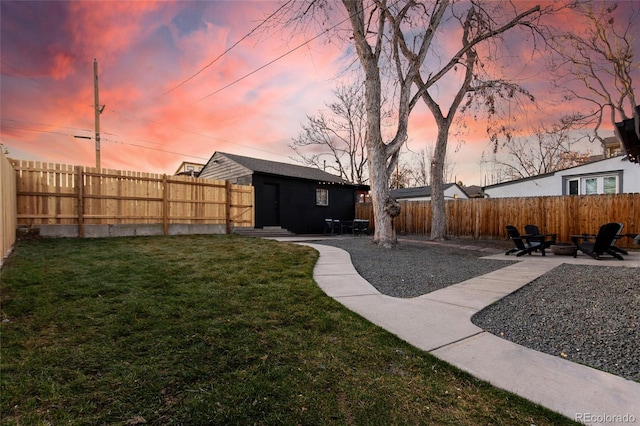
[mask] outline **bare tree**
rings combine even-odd
[[[595,139],[605,143],[600,133],[603,122],[611,124],[634,117],[633,111],[637,104],[634,88],[633,79],[640,77],[640,61],[636,58],[640,51],[640,44],[638,28],[640,24],[640,5],[625,1],[625,7],[622,11],[615,2],[578,2],[573,5],[572,28],[559,30],[555,28],[549,30],[549,44],[552,48],[549,62],[550,68],[556,77],[555,85],[563,90],[566,101],[578,101],[581,108],[579,112],[567,115],[563,121],[593,128]],[[635,128],[640,138],[639,122],[640,118],[635,115]]]
[[[404,188],[408,188],[413,186],[413,170],[411,164],[405,160],[406,156],[401,155],[398,160],[395,171],[390,175],[389,185],[390,189]]]
[[[581,138],[576,138],[572,133],[572,127],[566,124],[557,124],[549,128],[542,126],[535,130],[530,137],[514,137],[505,146],[507,150],[507,158],[503,160],[494,159],[493,161],[501,170],[499,175],[512,179],[525,178],[568,168],[586,162],[591,153],[590,151],[582,152],[574,150],[575,144],[579,142]]]
[[[426,149],[422,148],[414,157],[415,161],[415,166],[413,169],[412,176],[416,187],[417,186],[426,186],[430,183],[429,172],[431,160],[431,156],[432,149]]]
[[[326,105],[329,111],[329,116],[322,112],[314,116],[307,115],[307,122],[302,125],[302,129],[298,136],[292,139],[290,146],[297,155],[297,159],[308,165],[324,170],[333,171],[349,182],[360,184],[366,183],[368,179],[366,166],[367,162],[365,139],[366,112],[364,106],[364,99],[358,83],[350,85],[339,85],[334,92],[336,101]]]
[[[364,78],[366,121],[366,143],[375,229],[374,242],[391,248],[397,241],[391,220],[400,213],[399,203],[389,196],[389,181],[398,161],[400,149],[407,139],[409,115],[420,100],[424,101],[431,111],[438,127],[438,135],[431,169],[433,210],[432,238],[440,239],[446,237],[446,222],[444,200],[443,171],[450,126],[466,95],[468,103],[478,100],[490,105],[497,103],[499,95],[512,96],[519,92],[526,93],[520,88],[501,79],[481,78],[483,74],[479,48],[515,27],[522,26],[532,28],[534,19],[540,14],[540,7],[530,8],[523,12],[519,11],[516,3],[473,0],[467,2],[401,0],[390,2],[386,0],[342,0],[349,24],[348,36],[355,49]],[[301,0],[289,3],[292,18],[287,22],[299,30],[302,22],[311,22],[326,29],[334,3],[326,0]],[[395,108],[393,133],[387,139],[382,135],[382,81],[385,77],[395,81],[393,104]],[[441,82],[444,89],[445,77],[451,77],[447,85],[456,80],[462,82],[443,113],[441,106],[445,103],[436,93],[436,84]],[[443,52],[452,52],[445,43],[458,36],[460,44],[446,59]]]
[[[431,181],[430,176],[431,164],[433,160],[434,152],[434,146],[431,145],[413,154],[411,160],[409,168],[410,186],[429,186]],[[445,157],[445,165],[443,171],[443,178],[446,183],[450,183],[454,179],[455,173],[455,163],[451,158],[448,151]]]

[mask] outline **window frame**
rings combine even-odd
[[[580,175],[571,175],[563,176],[563,195],[594,195],[617,194],[622,193],[622,171],[617,171],[602,172]],[[608,185],[608,190],[606,193],[604,182],[612,178],[615,179],[615,185]],[[571,184],[577,181],[577,193],[573,193],[571,190]],[[588,192],[594,185],[587,183],[590,181],[595,183],[595,192]],[[614,188],[613,192],[611,192],[611,188]]]
[[[316,188],[316,206],[323,207],[328,207],[329,205],[329,190],[326,188]]]

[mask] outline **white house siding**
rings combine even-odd
[[[524,197],[529,196],[551,196],[568,194],[567,180],[586,178],[584,177],[618,176],[618,193],[640,193],[640,165],[622,159],[625,157],[615,157],[598,161],[552,173],[484,187],[485,194],[490,198]]]

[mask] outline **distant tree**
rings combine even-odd
[[[555,76],[554,84],[564,92],[566,102],[577,101],[582,109],[563,118],[563,122],[592,128],[594,138],[604,144],[604,138],[599,132],[604,121],[613,124],[632,117],[634,109],[638,102],[635,94],[634,79],[640,78],[640,62],[637,57],[640,52],[640,4],[632,2],[625,2],[625,7],[622,11],[615,2],[576,2],[571,9],[574,15],[570,18],[573,26],[550,29],[547,39],[552,48],[549,63],[550,68]],[[636,115],[636,129],[640,134],[638,119]]]
[[[584,163],[592,153],[590,151],[582,152],[574,150],[574,146],[579,140],[572,131],[572,126],[566,125],[555,125],[550,128],[541,125],[530,137],[514,137],[504,146],[507,151],[507,156],[505,160],[492,159],[496,166],[497,164],[499,180],[525,178],[564,169]]]
[[[425,186],[429,186],[431,181],[430,176],[431,162],[432,164],[434,153],[434,147],[431,145],[413,154],[409,172],[411,180],[410,185],[418,187]],[[445,164],[443,170],[443,178],[445,183],[450,183],[453,181],[455,173],[455,164],[452,160],[448,151],[445,156]]]
[[[294,150],[297,155],[294,159],[310,166],[336,173],[349,182],[360,184],[366,183],[368,179],[367,168],[367,155],[365,141],[366,119],[366,113],[361,85],[356,83],[352,85],[340,85],[333,91],[337,101],[327,104],[328,113],[320,112],[315,115],[307,115],[307,121],[302,124],[302,129],[289,146]]]
[[[431,176],[429,172],[431,169],[431,164],[433,160],[434,150],[434,145],[430,145],[425,148],[422,148],[420,151],[409,154],[408,166],[408,186],[429,186],[431,182]],[[451,155],[448,151],[445,157],[445,163],[443,171],[443,178],[445,183],[449,183],[453,182],[455,174],[455,162],[451,159]]]
[[[430,165],[430,159],[432,155],[429,152],[429,148],[422,148],[418,153],[414,154],[414,166],[412,170],[412,175],[415,186],[420,187],[429,185],[430,179],[429,173]]]
[[[414,186],[412,165],[407,161],[405,160],[407,156],[401,155],[398,160],[395,171],[391,175],[389,181],[389,185],[390,189],[404,188],[408,188]]]

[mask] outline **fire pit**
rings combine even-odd
[[[560,242],[550,246],[550,251],[556,255],[575,255],[577,250],[577,248],[574,244],[568,243],[564,243]]]

